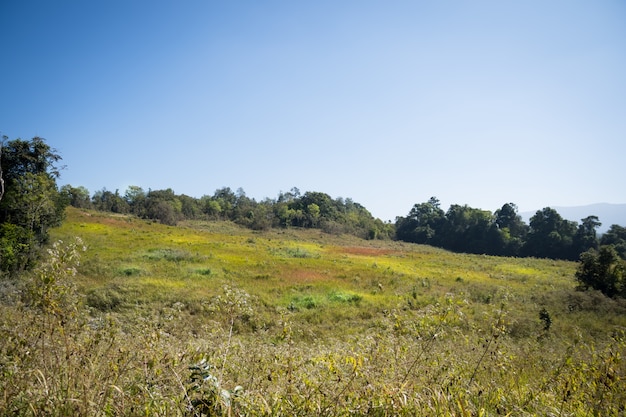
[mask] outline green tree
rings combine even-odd
[[[620,226],[616,224],[613,224],[606,233],[603,234],[600,240],[600,245],[612,245],[615,249],[618,254],[622,259],[626,260],[626,227]]]
[[[129,213],[130,208],[127,202],[119,195],[119,190],[116,190],[114,193],[103,188],[102,190],[96,192],[92,197],[92,201],[93,207],[97,210],[122,214]]]
[[[26,228],[7,222],[0,224],[0,270],[3,272],[11,272],[20,271],[32,266],[34,260],[32,256],[34,237],[34,233]]]
[[[573,251],[580,254],[590,249],[598,249],[598,241],[596,231],[596,229],[602,225],[597,216],[589,216],[583,219],[582,218],[575,235],[573,243]]]
[[[339,218],[339,214],[336,203],[328,194],[320,192],[307,192],[295,201],[299,203],[295,207],[304,211],[308,216],[311,223],[309,225],[314,227],[318,225],[317,221],[326,220],[336,220]]]
[[[435,197],[431,197],[427,202],[414,205],[407,217],[398,217],[396,220],[396,234],[398,239],[410,242],[422,244],[438,245],[441,232],[446,220],[444,211],[440,207],[440,201]]]
[[[452,205],[446,214],[446,221],[442,228],[443,232],[440,235],[440,244],[444,247],[458,252],[475,253],[494,253],[497,245],[499,236],[494,215],[489,211],[472,208],[468,206]]]
[[[35,137],[29,141],[18,139],[6,142],[6,137],[2,147],[1,164],[3,168],[3,174],[7,189],[12,181],[28,173],[39,174],[44,173],[53,178],[59,178],[61,168],[55,164],[62,159],[55,149],[51,148],[42,137]]]
[[[12,182],[12,187],[11,192],[7,194],[6,204],[9,211],[13,213],[11,220],[16,224],[24,227],[32,231],[43,241],[47,235],[47,227],[57,225],[60,219],[56,215],[56,201],[59,197],[54,180],[45,174],[34,174],[27,171],[22,177]]]
[[[248,226],[254,230],[267,230],[274,226],[276,221],[272,207],[273,203],[271,200],[267,199],[255,205],[254,206],[249,216],[250,221]]]
[[[506,203],[494,213],[495,217],[495,222],[500,232],[501,248],[496,254],[510,256],[515,256],[519,255],[527,235],[528,231],[528,225],[524,222],[522,218],[518,213],[518,207],[513,203]]]
[[[306,211],[309,224],[311,227],[315,227],[318,225],[321,213],[321,209],[316,203],[312,203],[308,205],[307,204]]]
[[[234,205],[231,219],[237,223],[250,228],[254,222],[254,214],[258,204],[253,198],[249,198],[242,188],[238,188],[235,195]]]
[[[161,223],[168,225],[176,225],[178,221],[183,218],[182,211],[183,204],[173,190],[169,188],[165,190],[151,190],[147,193],[146,200],[146,217],[152,219],[157,220]]]
[[[197,219],[202,218],[203,214],[202,208],[199,200],[187,195],[183,194],[178,196],[181,203],[181,210],[182,216],[186,219]]]
[[[11,272],[30,265],[37,252],[38,246],[47,241],[49,228],[59,224],[62,220],[67,200],[59,191],[56,183],[60,170],[55,164],[62,159],[56,151],[46,144],[43,138],[36,137],[29,141],[19,139],[8,141],[5,136],[1,148],[0,161],[3,194],[0,203],[0,236],[3,246],[0,268],[5,272]]]
[[[90,195],[89,191],[83,186],[75,187],[68,184],[61,187],[60,192],[63,197],[68,204],[74,207],[85,209],[91,208],[92,206]]]
[[[563,259],[569,259],[573,260],[577,258],[578,254],[573,253],[573,239],[577,229],[577,223],[563,219],[556,210],[546,207],[535,214],[530,220],[530,229],[523,250],[524,256],[532,256],[540,258]]]
[[[142,218],[146,217],[146,202],[147,196],[145,191],[139,186],[134,185],[130,185],[126,190],[123,198],[128,205],[131,213],[137,216]]]
[[[620,258],[613,246],[607,246],[601,246],[599,250],[592,249],[581,254],[579,266],[575,275],[580,284],[581,288],[585,289],[592,288],[598,290],[610,297],[618,296],[626,297],[625,277],[626,273],[626,262]]]
[[[320,227],[322,222],[333,221],[337,221],[340,217],[336,202],[327,194],[320,192],[307,192],[300,197],[298,188],[293,188],[291,194],[278,196],[281,203],[287,202],[287,210],[281,209],[279,216],[281,220],[287,217],[291,220],[291,226],[308,227]]]
[[[179,218],[178,214],[176,210],[170,202],[162,200],[156,200],[151,203],[148,212],[149,218],[156,220],[163,224],[173,226],[177,224]]]
[[[203,195],[200,200],[200,204],[202,211],[209,219],[216,220],[221,217],[222,209],[219,202],[212,197],[207,195]]]
[[[213,200],[217,202],[220,208],[219,212],[221,219],[226,220],[234,220],[234,212],[237,202],[237,197],[233,191],[228,187],[223,187],[223,188],[216,190],[212,198]]]

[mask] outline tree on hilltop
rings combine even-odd
[[[440,207],[440,202],[436,197],[432,197],[426,202],[414,205],[407,217],[399,217],[396,221],[396,232],[398,239],[415,243],[437,245],[438,234],[446,220],[445,213]]]
[[[562,218],[560,214],[554,209],[547,207],[538,211],[530,220],[530,229],[523,250],[524,255],[542,258],[561,259],[576,259],[578,254],[572,254],[573,239],[576,232],[576,223]]]
[[[612,245],[615,249],[618,254],[622,259],[626,260],[626,227],[621,226],[614,224],[609,229],[606,233],[603,234],[600,240],[600,245]]]

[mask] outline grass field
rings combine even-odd
[[[23,282],[4,283],[1,329],[0,369],[2,373],[1,415],[285,415],[371,416],[412,415],[473,416],[502,415],[625,415],[626,398],[626,302],[609,299],[596,292],[576,292],[575,262],[456,254],[429,247],[389,241],[368,241],[311,230],[290,229],[255,232],[224,222],[193,222],[171,227],[133,218],[69,208],[64,226],[52,231],[52,241],[63,240],[45,268]],[[75,275],[71,267],[81,253]],[[71,246],[77,236],[83,243]]]

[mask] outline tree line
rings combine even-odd
[[[469,253],[522,257],[534,257],[569,260],[578,260],[581,253],[598,248],[603,245],[614,245],[621,257],[626,257],[626,228],[613,224],[599,239],[595,230],[601,225],[598,216],[590,215],[578,222],[563,219],[555,209],[549,207],[536,211],[527,225],[518,213],[516,204],[507,203],[493,213],[489,211],[455,204],[451,205],[446,212],[442,209],[438,200],[433,197],[426,202],[415,204],[406,217],[398,217],[395,224],[397,238],[404,241],[441,247],[453,251]]]
[[[48,241],[48,228],[61,224],[66,206],[133,215],[171,225],[186,220],[227,220],[255,230],[283,227],[315,228],[333,234],[350,234],[366,239],[392,239],[434,246],[457,252],[502,256],[533,257],[582,261],[577,277],[582,287],[597,288],[610,295],[626,294],[625,262],[626,256],[626,228],[615,224],[599,238],[595,230],[601,225],[598,216],[590,215],[579,223],[562,218],[557,211],[549,207],[537,211],[526,225],[513,203],[507,203],[495,212],[454,204],[445,212],[436,197],[413,206],[407,216],[397,217],[395,223],[383,222],[375,217],[362,205],[348,198],[333,198],[326,193],[310,191],[303,193],[295,187],[288,192],[280,192],[277,198],[258,201],[247,196],[242,188],[234,191],[227,187],[217,189],[213,194],[196,198],[176,193],[171,189],[146,191],[139,186],[130,186],[123,194],[102,189],[91,195],[85,187],[66,185],[59,188],[56,181],[59,177],[61,156],[41,138],[36,137],[29,141],[18,139],[10,141],[4,136],[0,146],[0,272],[7,273],[24,270],[36,261],[39,248]]]
[[[278,227],[291,227],[316,228],[328,233],[339,234],[350,234],[366,239],[393,239],[394,225],[373,217],[365,207],[348,198],[333,198],[325,193],[308,191],[303,194],[295,187],[288,192],[280,192],[277,198],[258,201],[247,196],[244,190],[240,188],[235,191],[228,187],[217,189],[213,195],[207,195],[197,198],[175,193],[172,189],[146,191],[138,186],[129,186],[123,195],[118,190],[114,192],[104,189],[96,191],[91,197],[88,190],[83,187],[64,185],[60,190],[70,205],[81,208],[87,208],[123,214],[132,214],[142,218],[154,220],[169,225],[176,225],[179,221],[192,220],[219,220],[230,221],[255,230],[265,230]]]
[[[507,203],[494,212],[453,204],[445,213],[436,197],[432,197],[427,202],[415,204],[406,217],[397,217],[395,225],[395,235],[398,240],[435,246],[458,252],[494,255],[499,256],[534,257],[580,261],[576,276],[581,289],[596,289],[611,297],[616,296],[626,297],[626,228],[615,224],[599,238],[595,230],[601,225],[598,216],[591,215],[586,217],[579,223],[562,218],[556,210],[549,207],[537,211],[526,224],[518,213],[516,204]]]
[[[602,225],[597,216],[591,215],[577,222],[564,219],[555,209],[548,207],[536,212],[526,225],[514,203],[507,203],[494,212],[453,203],[446,212],[441,208],[439,200],[434,197],[423,203],[415,204],[406,217],[397,217],[395,223],[387,223],[373,217],[366,208],[348,198],[333,198],[322,192],[306,192],[302,195],[298,188],[293,188],[288,192],[280,192],[277,198],[258,201],[247,196],[242,188],[234,192],[230,187],[219,188],[212,194],[197,198],[177,194],[171,189],[146,191],[138,186],[131,186],[122,194],[102,189],[91,196],[85,187],[61,186],[61,193],[70,205],[123,214],[131,214],[173,226],[184,220],[227,220],[255,230],[265,230],[277,227],[316,228],[328,233],[347,233],[366,239],[395,239],[407,242],[430,245],[457,252],[502,256],[531,257],[570,260],[579,260],[582,253],[611,244],[621,258],[626,259],[626,228],[614,224],[599,238],[595,229]]]

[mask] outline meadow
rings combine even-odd
[[[52,231],[48,261],[23,280],[2,282],[0,325],[0,415],[199,416],[203,415],[296,416],[318,415],[329,416],[489,416],[493,415],[626,416],[626,303],[592,291],[578,292],[574,276],[576,262],[457,254],[435,248],[393,241],[367,241],[353,237],[292,228],[257,232],[226,222],[187,222],[174,227],[132,217],[68,208],[65,223]]]

